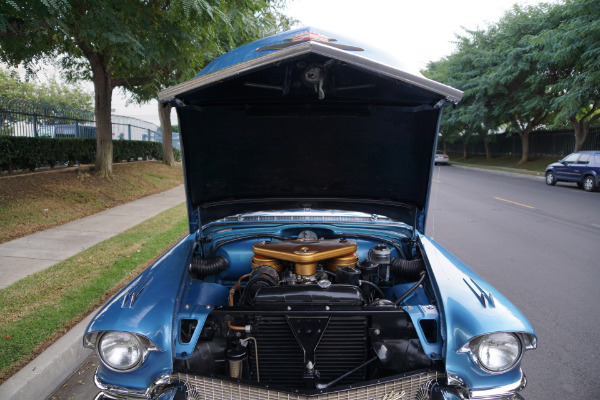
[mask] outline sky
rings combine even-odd
[[[464,28],[470,29],[483,28],[498,21],[506,11],[511,9],[513,4],[530,5],[540,3],[540,0],[439,0],[419,1],[395,0],[290,0],[287,9],[286,14],[300,21],[296,26],[307,26],[324,29],[358,41],[364,44],[370,44],[391,54],[407,72],[415,73],[425,68],[429,61],[435,61],[453,53],[455,34],[462,34]],[[113,104],[114,114],[131,116],[158,124],[157,103],[153,101],[142,106],[132,105],[126,106],[127,97],[118,91],[113,94]],[[176,113],[172,112],[172,123],[176,124]]]

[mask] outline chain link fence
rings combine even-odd
[[[59,138],[89,138],[96,137],[96,129],[94,112],[86,110],[63,107],[10,98],[0,97],[0,136],[38,137]],[[162,142],[162,137],[156,124],[131,117],[111,115],[113,140],[132,140]]]

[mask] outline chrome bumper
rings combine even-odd
[[[255,386],[245,385],[238,382],[180,373],[175,373],[161,378],[147,390],[134,390],[110,385],[102,382],[96,373],[95,383],[102,391],[94,400],[171,400],[175,395],[175,391],[179,388],[185,388],[188,400],[237,400],[241,399],[298,400],[364,399],[409,400],[426,399],[429,392],[436,381],[444,379],[445,375],[435,371],[428,371],[384,382],[376,382],[360,387],[353,386],[337,392],[308,395],[277,391],[263,386]]]
[[[491,389],[483,390],[470,390],[463,388],[454,386],[446,387],[435,387],[432,391],[431,399],[434,400],[524,400],[522,396],[518,392],[525,388],[527,381],[524,373],[521,378],[521,379],[511,384]]]
[[[170,376],[164,376],[155,381],[148,389],[142,390],[133,389],[107,384],[101,380],[96,372],[94,379],[94,384],[102,391],[93,400],[172,400],[175,394],[176,388],[177,387],[171,386],[171,380]]]
[[[348,389],[337,392],[320,394],[309,396],[278,391],[262,387],[244,385],[237,382],[179,373],[163,376],[146,390],[137,390],[114,386],[103,382],[96,374],[95,379],[95,385],[102,391],[93,400],[172,400],[178,387],[185,387],[189,400],[226,400],[267,398],[271,400],[326,400],[343,398],[362,399],[394,399],[411,400],[415,399],[444,400],[524,400],[517,392],[526,387],[526,379],[523,374],[520,380],[512,384],[488,390],[470,390],[456,386],[445,386],[440,383],[446,375],[432,371],[409,376],[386,382]]]

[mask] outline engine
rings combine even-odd
[[[202,328],[194,353],[184,360],[175,360],[175,368],[181,372],[240,380],[282,389],[323,390],[393,376],[414,370],[437,367],[437,358],[426,355],[416,332],[420,328],[429,341],[439,340],[437,321],[416,326],[402,305],[403,297],[415,293],[429,300],[427,283],[424,279],[424,262],[419,257],[406,261],[402,250],[388,241],[360,240],[370,245],[365,257],[360,257],[357,241],[348,237],[318,238],[309,231],[287,240],[262,240],[254,242],[247,261],[251,271],[242,275],[229,288],[228,305],[213,309]],[[208,280],[233,269],[229,260],[236,257],[221,256],[193,262],[190,271],[194,278]],[[196,328],[194,321],[184,320],[181,327],[182,340],[190,340]]]

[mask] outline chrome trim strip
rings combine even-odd
[[[244,73],[273,63],[282,61],[312,52],[319,55],[329,57],[361,67],[378,74],[384,75],[445,96],[447,100],[455,104],[463,98],[463,92],[459,90],[424,77],[417,76],[385,64],[380,63],[360,55],[342,50],[314,41],[309,41],[243,62],[190,80],[165,89],[157,94],[160,101],[171,101],[177,96]]]
[[[97,399],[102,399],[104,398],[118,400],[148,400],[160,398],[165,399],[169,398],[169,395],[173,395],[176,388],[170,386],[172,382],[171,375],[166,375],[159,377],[148,389],[132,389],[120,386],[111,385],[102,381],[98,374],[98,369],[94,376],[94,384],[102,391],[97,397]]]
[[[359,225],[367,222],[355,221],[325,221],[303,220],[294,221],[284,220],[274,220],[272,221],[259,221],[264,224],[296,224],[317,223],[321,222],[325,223],[330,222],[339,225]],[[202,226],[202,232],[208,228],[223,225],[248,225],[255,224],[257,221],[214,221]],[[369,222],[369,227],[376,226],[390,228],[388,227],[396,227],[405,229],[413,233],[413,229],[411,226],[401,222]],[[408,236],[397,232],[393,232],[399,239],[412,237],[412,235]]]
[[[137,399],[151,399],[147,395],[147,390],[136,390],[118,386],[108,384],[102,381],[98,376],[98,371],[95,372],[94,378],[94,382],[97,387],[101,390],[103,396],[110,399],[122,400]]]
[[[517,394],[517,393],[525,388],[527,384],[527,380],[524,374],[522,374],[522,378],[515,383],[491,389],[483,390],[474,390],[470,391],[470,400],[497,400],[506,399]]]

